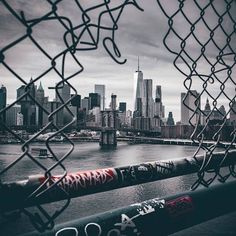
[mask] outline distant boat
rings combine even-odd
[[[32,148],[31,151],[31,155],[34,157],[41,158],[39,159],[53,158],[53,156],[49,155],[47,151],[47,149],[43,148]]]

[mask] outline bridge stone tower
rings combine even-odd
[[[117,145],[117,140],[116,133],[118,126],[118,111],[114,110],[104,110],[106,111],[101,111],[102,122],[102,126],[100,140],[100,144],[101,148],[109,148],[116,147]]]

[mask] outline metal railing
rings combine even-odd
[[[155,198],[139,203],[133,204],[129,206],[95,215],[85,218],[79,219],[56,226],[55,229],[47,233],[48,236],[54,235],[57,236],[67,235],[76,236],[80,235],[85,236],[91,235],[95,236],[100,235],[105,235],[109,236],[114,235],[146,235],[150,236],[163,235],[167,235],[216,217],[236,210],[235,198],[236,194],[235,188],[236,186],[235,182],[225,183],[224,186],[212,186],[210,191],[204,189],[196,191],[186,192],[174,196],[163,198]],[[23,236],[33,236],[40,235],[38,232],[32,232]],[[224,204],[221,203],[223,199]]]
[[[59,176],[52,176],[48,182],[42,187],[41,185],[45,182],[46,177],[42,175],[30,176],[25,180],[6,184],[1,186],[1,195],[3,199],[0,204],[0,209],[4,211],[14,210],[23,207],[27,207],[66,199],[68,196],[72,198],[95,193],[107,191],[114,189],[161,180],[174,177],[195,173],[199,171],[200,167],[209,162],[205,171],[214,169],[217,166],[225,167],[236,163],[235,155],[236,151],[230,151],[228,154],[228,159],[222,162],[225,153],[221,152],[214,154],[214,158],[210,161],[210,158],[205,156],[197,156],[197,160],[193,157],[163,161],[150,162],[127,166],[112,168],[108,168],[85,171],[79,171],[75,173],[70,173],[58,183],[58,188],[51,189],[51,186],[63,177]],[[17,194],[18,198],[14,199]],[[67,195],[64,194],[66,191]],[[33,195],[36,197],[31,197]]]
[[[218,154],[216,149],[221,143],[222,130],[227,124],[230,113],[235,113],[235,94],[228,94],[227,87],[231,86],[235,91],[235,71],[236,55],[235,51],[236,23],[235,14],[236,4],[235,0],[226,0],[221,2],[220,7],[217,1],[210,0],[203,3],[196,0],[191,1],[177,0],[177,5],[169,10],[167,1],[157,0],[156,11],[161,10],[167,19],[168,29],[163,42],[168,51],[174,55],[173,63],[176,68],[185,78],[183,83],[186,90],[183,102],[191,113],[189,124],[195,129],[190,138],[198,147],[194,155],[188,160],[182,160],[185,164],[184,169],[178,165],[181,171],[176,168],[174,162],[167,164],[162,162],[148,163],[139,166],[147,168],[148,172],[147,178],[120,182],[113,185],[100,185],[95,189],[90,189],[86,192],[71,193],[64,183],[68,180],[68,173],[63,163],[73,151],[75,145],[66,135],[65,130],[77,121],[69,107],[70,102],[73,98],[65,100],[59,91],[67,85],[77,95],[76,89],[70,81],[74,77],[83,72],[84,68],[79,59],[78,54],[83,51],[97,50],[101,45],[112,59],[120,65],[127,61],[121,59],[121,54],[115,39],[119,21],[125,8],[129,6],[134,7],[140,11],[144,11],[136,1],[125,0],[118,4],[113,5],[111,1],[103,1],[99,4],[94,3],[90,6],[86,6],[77,0],[73,1],[74,6],[78,9],[80,24],[59,11],[63,7],[62,0],[48,0],[44,3],[47,7],[43,15],[31,17],[25,13],[24,9],[17,10],[15,5],[11,1],[1,0],[0,5],[17,23],[22,29],[22,33],[11,41],[1,44],[0,53],[0,66],[9,72],[14,79],[22,83],[23,89],[15,101],[6,107],[0,110],[0,123],[2,132],[10,134],[21,143],[22,154],[13,162],[0,172],[0,177],[5,177],[12,168],[23,159],[30,159],[45,175],[31,185],[30,180],[10,184],[0,183],[0,190],[6,200],[0,204],[2,212],[12,209],[18,209],[29,217],[36,228],[40,231],[53,228],[55,218],[63,212],[70,202],[70,197],[146,182],[188,173],[197,172],[198,178],[192,187],[193,191],[200,185],[208,187],[216,179],[224,183],[230,176],[236,177],[234,155],[234,149],[236,134],[235,126],[230,135],[230,144],[224,147],[224,151]],[[47,121],[37,133],[27,140],[7,126],[4,117],[7,111],[16,104],[22,104],[26,102],[36,105],[42,114],[47,114]],[[17,49],[18,46],[25,42],[30,43],[38,55],[42,56],[48,63],[38,76],[29,82],[18,71],[8,58],[8,54]],[[55,73],[58,80],[56,86],[50,88],[55,90],[58,101],[56,108],[50,111],[43,106],[33,92],[34,83],[42,80],[51,72]],[[60,41],[62,47],[60,52],[55,55],[48,52],[34,33],[38,27],[47,22],[53,22],[62,29]],[[31,144],[36,138],[47,130],[52,130],[56,131],[47,138],[45,145],[54,159],[54,163],[50,166],[46,166],[30,154]],[[51,144],[52,139],[60,134],[71,146],[63,156],[58,157]],[[214,136],[212,145],[206,145],[204,141],[207,133],[212,126],[211,119],[215,112],[219,113],[221,122]],[[68,199],[65,203],[50,216],[47,210],[40,204],[60,199]],[[201,99],[205,96],[211,97],[213,109],[207,113],[201,106]],[[71,119],[62,126],[57,125],[57,116],[64,109]],[[77,70],[69,73],[66,67],[69,56],[77,66]],[[223,97],[227,102],[228,106],[225,111],[219,108],[219,100]],[[31,205],[35,205],[41,213],[44,218],[42,218],[31,209],[24,208]],[[109,16],[111,25],[107,25],[101,20],[103,16]],[[138,166],[128,167],[128,173],[137,172]],[[59,168],[62,172],[61,176],[54,177],[53,171]],[[222,166],[228,166],[228,173],[224,176],[221,171]],[[19,201],[11,198],[11,194],[20,194]],[[152,172],[149,168],[154,167],[160,167],[160,172]],[[208,14],[213,14],[214,24],[208,21]],[[124,235],[142,235],[138,230]],[[109,235],[119,235],[120,231],[114,229]],[[162,202],[154,202],[158,208],[164,208]],[[123,219],[130,227],[133,223],[127,218]],[[84,221],[84,226],[87,230],[90,221]],[[119,168],[111,169],[112,173],[119,172]],[[190,105],[187,101],[190,97],[194,100]],[[178,24],[178,18],[182,19],[180,28]],[[96,20],[92,20],[94,14],[98,14]],[[73,234],[78,235],[77,231],[72,228]],[[204,39],[202,33],[199,27],[204,30]],[[201,120],[204,120],[204,125],[200,126]],[[200,151],[204,151],[204,155],[199,155]],[[194,45],[195,51],[190,50]],[[188,31],[184,30],[184,23]],[[100,230],[96,235],[101,235]],[[188,196],[195,193],[187,193]],[[198,86],[194,83],[198,81]],[[56,235],[60,235],[59,230]],[[194,90],[198,90],[197,94]]]

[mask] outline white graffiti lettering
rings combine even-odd
[[[148,168],[144,166],[139,166],[138,169],[138,171],[148,171]]]
[[[156,162],[156,168],[157,174],[162,176],[171,175],[173,173],[174,167],[174,166],[173,162],[169,161],[170,162]]]
[[[102,228],[99,224],[92,222],[87,224],[84,228],[84,232],[85,236],[99,236],[103,235],[110,236],[126,236],[124,235],[140,236],[141,234],[140,230],[138,229],[136,224],[134,220],[138,218],[154,212],[159,209],[161,209],[165,207],[165,201],[166,200],[157,198],[151,200],[145,201],[141,203],[130,205],[134,206],[137,211],[136,215],[129,217],[129,216],[125,214],[121,214],[121,218],[120,222],[114,223],[113,227],[112,229],[111,227],[109,231],[104,232]],[[64,228],[58,231],[57,232],[55,236],[60,236],[65,235],[62,233],[70,233],[71,236],[79,236],[78,230],[77,229],[72,227],[67,227],[69,228]]]
[[[72,227],[65,227],[67,228],[60,229],[60,230],[56,232],[55,236],[60,236],[61,233],[62,236],[65,235],[65,231],[67,234],[67,236],[69,232],[71,236],[78,236],[78,230],[76,228]]]
[[[92,230],[93,230],[91,236],[101,236],[102,232],[101,226],[96,223],[90,223],[86,225],[84,231],[86,236],[89,236],[89,229]],[[96,230],[96,235],[94,234],[94,230]],[[95,229],[94,227],[95,225]]]
[[[139,214],[143,216],[144,215],[149,214],[155,211],[155,209],[150,205],[146,206],[145,205],[142,209],[138,209],[138,212],[141,213]]]
[[[165,204],[165,200],[163,199],[159,200],[161,199],[156,198],[156,199],[149,200],[138,204],[134,204],[131,206],[136,206],[137,208],[138,213],[143,216],[144,215],[149,214],[156,211],[155,207],[156,208],[159,209],[164,208]]]
[[[107,235],[108,236],[121,236],[121,234],[120,230],[116,229],[113,229],[109,231]]]
[[[121,223],[116,223],[115,226],[119,226],[121,227],[121,231],[127,230],[125,229],[128,227],[135,228],[136,226],[132,220],[133,219],[130,219],[127,215],[123,214],[121,216]]]

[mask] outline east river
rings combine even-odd
[[[115,150],[101,150],[98,143],[76,143],[74,150],[67,159],[63,162],[68,172],[76,172],[79,170],[89,170],[107,167],[116,167],[152,161],[163,160],[191,156],[197,147],[188,146],[166,145],[153,145],[147,144],[129,145],[126,143],[119,143]],[[188,175],[165,180],[139,185],[81,197],[72,199],[66,210],[54,222],[59,223],[68,221],[91,215],[97,213],[139,202],[149,199],[178,193],[189,189],[196,179],[196,175]],[[24,180],[28,176],[43,173],[45,172],[40,168],[31,160],[27,157],[23,157],[12,169],[8,171],[6,175],[2,176],[2,181],[9,181]],[[21,217],[7,221],[1,221],[0,230],[0,235],[16,235],[33,230],[29,220],[23,213]],[[16,144],[7,144],[5,145],[0,145],[0,168],[1,170],[22,154],[21,146]],[[61,158],[69,150],[70,146],[66,144],[59,143],[51,145],[53,151]],[[64,202],[65,201],[44,205],[48,212],[53,213],[61,208]],[[50,167],[54,162],[49,159],[37,159],[46,167]],[[62,173],[61,169],[59,168],[52,173],[58,174]],[[33,147],[42,147],[42,144],[34,143]]]

